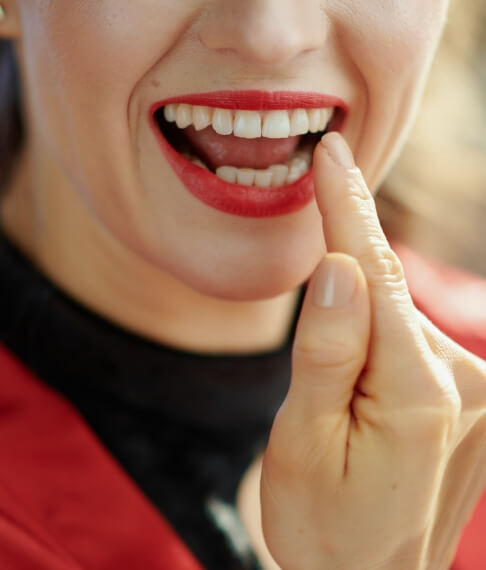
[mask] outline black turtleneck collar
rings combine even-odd
[[[206,504],[210,496],[234,505],[235,494],[243,472],[265,443],[275,414],[287,391],[290,375],[290,350],[295,327],[295,319],[287,342],[279,350],[253,355],[204,355],[171,348],[148,340],[120,328],[95,314],[67,296],[40,273],[0,231],[0,341],[13,351],[41,380],[62,394],[75,405],[108,449],[153,502],[172,523],[207,568],[258,568],[257,562],[235,554],[209,517]]]

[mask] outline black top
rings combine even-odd
[[[290,351],[296,323],[295,317],[287,342],[279,350],[253,355],[204,355],[178,350],[146,340],[103,319],[70,298],[42,275],[0,230],[0,341],[16,354],[37,376],[73,403],[108,449],[156,507],[162,512],[207,570],[251,570],[259,568],[235,509],[235,494],[244,471],[265,444],[274,416],[287,391],[290,374]],[[303,298],[303,288],[295,315],[297,316]]]

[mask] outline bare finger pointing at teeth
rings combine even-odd
[[[324,234],[329,251],[338,251],[349,255],[357,260],[365,275],[368,287],[372,327],[367,366],[380,374],[375,375],[373,385],[365,382],[362,387],[368,395],[378,398],[386,405],[413,403],[416,396],[422,401],[426,388],[418,375],[412,374],[406,383],[394,382],[390,375],[398,368],[404,366],[410,371],[423,366],[423,353],[427,346],[404,276],[400,261],[389,245],[379,222],[373,198],[360,171],[355,165],[351,152],[339,133],[330,133],[324,137],[321,144],[316,147],[315,166],[316,196],[323,219]],[[433,381],[431,397],[435,397],[436,387]]]
[[[425,547],[421,539],[434,511],[435,489],[444,467],[444,444],[458,412],[458,393],[452,378],[433,355],[425,339],[398,260],[386,240],[377,217],[373,199],[347,145],[337,132],[325,135],[313,154],[316,197],[323,219],[323,226],[328,252],[311,279],[301,313],[294,343],[291,386],[285,401],[276,416],[264,457],[261,484],[262,520],[266,541],[277,562],[286,570],[390,568],[411,570],[420,567]],[[427,446],[416,445],[421,438],[426,440]]]

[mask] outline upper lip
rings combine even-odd
[[[335,107],[347,114],[348,108],[347,104],[341,99],[335,96],[313,92],[289,91],[276,91],[272,92],[256,90],[236,91],[225,90],[199,93],[194,93],[171,97],[151,104],[151,113],[156,112],[159,108],[171,103],[182,103],[236,110],[282,110],[300,108],[322,108]]]

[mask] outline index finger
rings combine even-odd
[[[340,134],[334,132],[325,135],[316,148],[314,156],[314,178],[317,200],[323,219],[324,233],[328,250],[345,253],[357,259],[364,272],[369,287],[372,319],[372,337],[369,360],[373,366],[388,367],[392,354],[394,368],[400,365],[413,366],[413,355],[419,356],[421,347],[425,351],[428,347],[415,314],[415,308],[407,287],[401,263],[389,244],[379,222],[373,198],[360,171],[355,165],[351,151]]]

